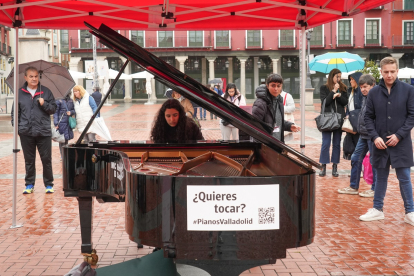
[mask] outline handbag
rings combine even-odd
[[[343,122],[342,129],[344,131],[352,134],[356,134],[356,132],[355,132],[351,123],[348,117],[345,117]]]
[[[68,119],[70,128],[74,129],[76,127],[77,121],[76,123],[76,118],[72,117],[74,116],[69,116],[69,118]],[[69,111],[66,103],[64,99],[63,102],[64,106],[65,104],[66,111]]]
[[[53,127],[52,128],[51,130],[52,134],[52,140],[59,143],[65,143],[65,138],[63,134],[60,134],[59,130]],[[59,125],[59,124],[62,119],[64,115],[64,113],[63,113],[57,125]]]
[[[326,98],[325,98],[322,103],[321,113],[315,118],[316,123],[318,130],[322,132],[327,131],[332,131],[340,128],[341,126],[341,114],[334,112],[334,111],[331,104],[331,112],[329,112],[325,113],[325,108]],[[336,103],[335,101],[335,105],[336,107]]]
[[[370,162],[370,153],[367,153],[363,160],[363,164],[364,170],[363,177],[367,184],[373,185],[373,171],[372,166]]]

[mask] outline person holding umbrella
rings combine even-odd
[[[333,108],[335,112],[341,114],[341,119],[345,117],[345,107],[348,103],[347,86],[341,82],[341,71],[338,69],[332,69],[329,74],[327,81],[327,83],[320,88],[320,98],[322,103],[326,98],[325,107],[325,112],[331,112],[331,108]],[[322,132],[322,142],[319,161],[322,165],[322,169],[319,174],[323,178],[326,174],[326,164],[333,163],[332,174],[335,178],[339,176],[337,169],[337,165],[340,161],[340,145],[342,133],[342,119],[341,122],[341,128],[331,131],[326,131]],[[330,158],[330,150],[331,140],[332,142],[332,154]]]
[[[25,163],[26,174],[25,179],[25,183],[26,187],[22,194],[31,194],[34,190],[36,175],[35,161],[36,157],[36,149],[37,147],[43,166],[43,181],[46,189],[46,193],[54,193],[53,184],[54,180],[51,161],[52,159],[51,155],[52,151],[51,144],[51,126],[50,115],[54,114],[56,110],[56,104],[54,96],[49,88],[40,85],[39,78],[39,71],[36,67],[30,66],[25,69],[24,74],[25,83],[18,91],[19,98],[17,106],[18,110],[18,133],[20,137]],[[13,105],[11,115],[12,126],[14,123],[13,113],[14,105]]]
[[[74,104],[73,100],[70,98],[70,94],[68,94],[65,99],[57,100],[56,103],[57,106],[56,111],[53,116],[55,128],[59,130],[59,133],[64,135],[65,141],[64,143],[59,143],[59,147],[61,158],[62,161],[62,146],[68,144],[68,141],[74,138],[74,134],[72,129],[69,123],[69,117],[75,115]]]

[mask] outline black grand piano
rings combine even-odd
[[[63,187],[65,197],[77,197],[79,205],[82,244],[81,253],[91,253],[93,246],[92,236],[94,197],[99,202],[121,202],[125,204],[126,230],[131,240],[137,243],[163,249],[165,258],[174,258],[176,262],[193,265],[206,270],[212,275],[239,275],[242,271],[259,265],[275,263],[277,259],[286,257],[286,249],[305,246],[313,242],[315,231],[315,172],[312,167],[319,167],[319,164],[277,140],[268,134],[269,126],[257,120],[253,116],[230,103],[193,79],[158,58],[103,24],[97,29],[85,22],[91,33],[99,38],[100,42],[127,58],[124,69],[129,60],[135,62],[144,69],[153,74],[157,80],[177,91],[202,107],[229,121],[233,125],[254,138],[255,142],[247,141],[200,141],[184,144],[159,144],[148,141],[111,141],[88,143],[81,143],[84,132],[76,143],[65,146],[63,152]],[[278,229],[268,230],[196,231],[189,231],[187,224],[187,187],[194,185],[238,185],[270,185],[279,184]],[[88,127],[104,103],[104,99],[91,120]]]

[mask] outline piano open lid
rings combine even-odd
[[[267,146],[280,153],[286,155],[290,155],[304,163],[310,170],[312,166],[320,168],[320,164],[291,148],[267,133],[272,132],[273,128],[263,122],[258,120],[249,113],[229,102],[200,83],[162,60],[107,26],[103,24],[98,29],[85,22],[85,25],[90,29],[92,34],[99,38],[101,43],[112,49],[121,55],[135,62],[144,69],[154,75],[155,79],[183,95],[200,106],[210,111],[229,122],[233,125]]]

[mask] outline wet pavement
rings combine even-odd
[[[332,177],[330,165],[325,178],[316,177],[316,235],[313,243],[308,246],[288,250],[287,259],[279,260],[275,264],[257,267],[245,272],[241,275],[407,275],[414,275],[414,227],[404,223],[404,209],[395,174],[390,175],[389,184],[384,206],[385,220],[372,222],[360,222],[358,217],[372,207],[372,198],[363,198],[357,195],[349,195],[337,194],[336,189],[349,186],[350,161],[341,159],[338,178]],[[73,198],[64,198],[62,188],[62,170],[58,144],[53,142],[53,170],[55,177],[55,194],[45,194],[41,176],[42,168],[39,156],[36,160],[37,180],[34,193],[29,195],[20,194],[24,187],[24,162],[22,152],[18,153],[18,164],[17,225],[22,223],[23,227],[12,229],[12,155],[13,134],[0,132],[0,213],[0,275],[63,275],[76,265],[82,262],[83,258],[80,253],[80,232],[77,200]],[[124,204],[116,203],[95,203],[93,241],[99,256],[98,268],[143,256],[152,252],[152,248],[146,247],[138,249],[135,243],[131,242],[124,230]],[[161,104],[150,105],[121,103],[103,107],[102,114],[114,139],[147,140],[155,113]],[[305,154],[318,161],[322,135],[316,129],[314,119],[317,115],[317,111],[306,111],[306,143]],[[220,139],[219,120],[210,120],[207,113],[207,120],[200,121],[205,139]],[[287,143],[292,147],[299,150],[300,133],[295,133],[293,141]],[[361,178],[361,190],[371,188]],[[300,113],[298,109],[295,114],[296,123],[300,122]],[[315,110],[319,110],[320,105],[315,104]]]

